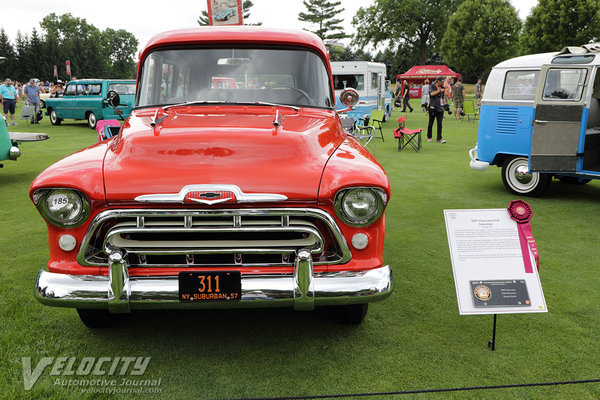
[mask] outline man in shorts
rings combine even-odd
[[[465,98],[465,89],[462,83],[462,78],[458,78],[457,83],[453,87],[453,92],[454,114],[454,119],[462,119],[461,113],[463,105]]]
[[[15,109],[16,105],[17,95],[17,91],[10,78],[6,78],[5,82],[0,86],[0,100],[3,106],[3,113],[8,124],[9,125],[18,125],[14,120]],[[8,123],[8,115],[10,112],[11,121],[12,122]]]

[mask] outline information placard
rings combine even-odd
[[[527,269],[525,263],[517,225],[506,209],[468,209],[464,210],[444,210],[444,214],[460,315],[481,314],[548,312],[533,253],[529,250],[526,255],[534,267]]]

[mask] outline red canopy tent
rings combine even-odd
[[[411,98],[421,98],[421,86],[424,82],[426,78],[432,81],[439,76],[446,77],[450,77],[456,79],[462,75],[453,71],[447,65],[427,65],[421,66],[415,65],[405,73],[397,75],[397,81],[405,80],[410,84],[420,85],[419,87],[411,88]]]

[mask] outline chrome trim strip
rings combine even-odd
[[[238,204],[239,203],[274,202],[278,202],[287,200],[286,196],[278,194],[258,193],[244,193],[237,185],[221,184],[202,184],[198,185],[188,185],[182,188],[178,194],[149,194],[136,197],[135,200],[139,202],[168,203],[172,203],[183,204],[186,196],[189,192],[197,191],[204,192],[215,192],[222,191],[234,193]],[[228,197],[223,199],[208,200],[200,199],[190,199],[196,202],[209,205],[221,203],[230,200]]]
[[[160,217],[232,217],[237,216],[270,217],[307,217],[320,219],[327,225],[339,246],[342,253],[340,260],[333,262],[314,262],[315,266],[326,264],[331,265],[347,263],[352,257],[350,248],[337,223],[330,214],[323,210],[314,208],[267,208],[263,209],[224,209],[206,210],[154,209],[131,209],[107,210],[100,213],[91,222],[79,248],[77,260],[80,265],[85,266],[103,267],[107,264],[86,262],[85,253],[97,229],[106,221],[119,218]],[[229,252],[241,252],[240,249],[229,249]],[[195,251],[194,254],[201,254],[201,251]],[[163,251],[158,254],[165,254]]]
[[[127,303],[130,309],[197,308],[294,307],[295,279],[293,275],[242,275],[242,299],[238,302],[180,303],[178,297],[178,276],[152,277],[129,277],[129,299]],[[367,271],[348,271],[313,274],[312,283],[314,306],[354,304],[383,300],[390,295],[393,287],[391,266],[385,266]],[[54,306],[86,308],[109,308],[108,288],[110,284],[108,276],[82,275],[72,275],[53,273],[41,270],[37,278],[34,294],[36,299],[44,304]]]
[[[114,228],[109,231],[106,236],[103,245],[104,252],[108,254],[118,249],[126,250],[128,253],[145,254],[163,254],[163,250],[152,250],[157,248],[150,248],[147,252],[145,246],[131,249],[126,246],[118,246],[113,244],[113,237],[118,237],[123,234],[154,233],[201,233],[224,232],[228,233],[245,232],[302,232],[314,236],[315,248],[310,249],[312,253],[318,253],[324,251],[324,240],[318,230],[307,226],[302,227],[286,228],[274,227],[232,228],[192,228],[188,229],[184,228],[146,228],[141,231],[135,227],[129,228]],[[180,244],[183,246],[175,246],[164,251],[170,254],[180,254],[197,253],[197,248],[184,247],[187,241],[170,242]],[[212,245],[210,250],[204,250],[202,254],[219,253],[224,253],[218,249],[213,250],[216,246]],[[265,248],[266,252],[277,253],[280,251],[271,251],[278,246],[272,245]],[[242,244],[245,242],[253,242],[253,240],[237,240]],[[289,242],[302,239],[281,240]],[[292,246],[288,242],[284,246]],[[224,248],[231,249],[231,245]],[[180,250],[172,250],[178,248]]]

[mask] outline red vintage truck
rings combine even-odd
[[[337,114],[328,52],[320,39],[311,33],[251,27],[209,27],[162,33],[152,38],[140,55],[134,109],[117,135],[69,156],[46,169],[33,182],[29,194],[48,226],[50,261],[37,277],[34,296],[43,304],[76,308],[83,323],[91,328],[108,326],[116,315],[139,309],[187,308],[286,307],[304,310],[330,305],[344,322],[361,323],[366,314],[368,303],[386,298],[392,291],[392,270],[383,263],[384,211],[390,197],[389,181],[382,167],[358,141],[344,132]],[[213,85],[223,77],[237,85]],[[118,95],[109,101],[118,106]]]

